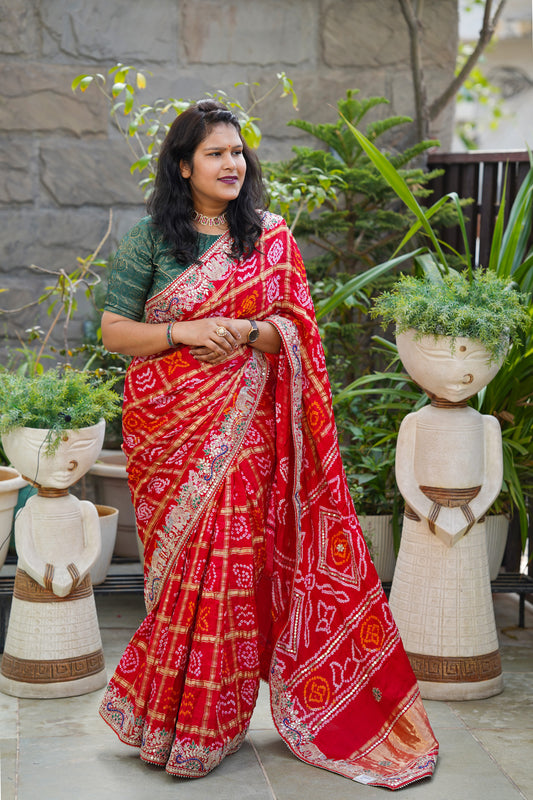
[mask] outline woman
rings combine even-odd
[[[283,219],[265,211],[259,164],[241,137],[238,121],[228,110],[211,100],[187,108],[174,122],[162,147],[150,212],[124,239],[115,258],[101,331],[107,348],[134,356],[126,380],[123,421],[124,444],[139,533],[145,547],[145,598],[148,615],[131,641],[107,689],[100,712],[123,741],[140,747],[141,758],[180,776],[203,776],[242,745],[262,678],[269,681],[274,724],[291,749],[303,760],[365,783],[396,788],[433,773],[438,747],[424,712],[415,680],[370,558],[348,492],[338,448],[325,361],[300,253]]]

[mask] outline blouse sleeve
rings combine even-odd
[[[150,217],[141,219],[122,239],[113,258],[104,309],[137,321],[141,320],[143,316],[145,303],[152,283],[154,267],[153,260],[153,246]]]

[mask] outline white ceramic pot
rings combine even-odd
[[[507,541],[509,525],[509,521],[506,516],[502,514],[498,515],[490,514],[485,517],[485,525],[487,552],[489,568],[490,580],[493,581],[497,578],[501,565],[505,551]]]
[[[56,451],[51,455],[46,454],[47,444],[50,434],[50,429],[21,427],[2,435],[2,443],[7,456],[22,476],[35,483],[47,488],[61,489],[71,486],[87,472],[96,459],[101,449],[105,431],[105,423],[103,419],[95,425],[75,430],[65,430]]]
[[[9,548],[10,538],[13,520],[13,515],[18,499],[18,491],[28,483],[24,480],[16,469],[9,467],[0,467],[0,570],[4,564]]]
[[[98,503],[118,508],[119,518],[114,553],[118,557],[132,558],[136,559],[139,554],[137,541],[138,539],[134,509],[128,484],[126,466],[126,457],[121,450],[102,450],[96,462],[89,471],[94,480],[96,498]]]
[[[396,562],[393,537],[392,519],[392,515],[360,515],[359,520],[365,540],[369,549],[373,563],[376,568],[380,580],[386,582],[392,581]]]
[[[104,582],[108,573],[112,559],[116,539],[119,511],[114,507],[96,504],[95,506],[98,513],[102,541],[102,545],[100,555],[90,569],[91,581],[93,585],[99,584]]]
[[[490,354],[479,341],[458,336],[452,344],[452,338],[445,336],[419,336],[414,328],[407,331],[396,335],[396,341],[400,358],[407,372],[420,387],[434,396],[453,402],[459,402],[475,395],[481,389],[489,383],[499,370],[504,358],[504,354],[497,362],[491,361]]]

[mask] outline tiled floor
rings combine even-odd
[[[17,699],[0,693],[1,800],[138,800],[197,799],[230,800],[325,800],[368,800],[385,797],[386,790],[360,785],[297,761],[275,732],[270,717],[267,690],[263,685],[247,741],[241,750],[206,777],[198,780],[177,779],[139,761],[135,750],[122,744],[96,714],[101,692],[68,699],[42,700]],[[408,787],[400,792],[401,800],[533,800],[533,609],[526,604],[526,629],[518,629],[517,596],[494,595],[506,687],[502,695],[484,700],[459,703],[427,701],[426,708],[442,749],[434,779]],[[144,614],[141,596],[98,597],[97,604],[108,671],[113,669],[131,635]]]

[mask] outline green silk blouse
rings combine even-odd
[[[122,239],[113,258],[104,309],[136,321],[142,320],[146,301],[161,291],[180,275],[191,264],[179,264],[171,253],[169,245],[156,227],[152,224],[151,217],[145,216]],[[220,235],[198,233],[199,255],[203,254]]]

